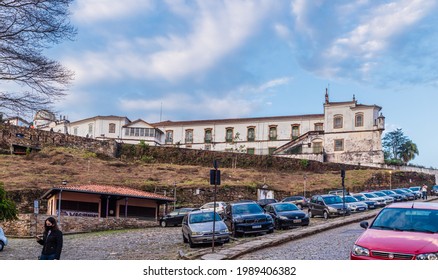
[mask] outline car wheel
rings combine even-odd
[[[195,246],[195,245],[192,241],[190,236],[188,236],[188,241],[190,248],[194,248]]]
[[[330,217],[328,212],[326,211],[324,211],[323,214],[324,219],[329,219]]]
[[[4,247],[4,245],[3,241],[0,241],[0,251],[2,251]]]
[[[186,238],[184,234],[182,234],[183,238],[183,242],[186,243],[188,243],[188,239]]]
[[[167,225],[166,221],[162,220],[164,221],[161,221],[160,225],[162,226],[160,227],[167,227]]]

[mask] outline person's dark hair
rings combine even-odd
[[[46,231],[50,230],[54,230],[54,229],[58,230],[58,227],[56,219],[52,217],[48,217],[45,221],[49,221],[52,225],[52,227],[45,226],[47,225],[44,222],[45,229]]]

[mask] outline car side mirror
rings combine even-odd
[[[367,229],[369,227],[369,223],[366,221],[362,221],[360,224],[361,227],[365,229]]]

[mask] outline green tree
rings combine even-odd
[[[398,153],[400,157],[406,165],[409,161],[410,161],[414,159],[416,155],[419,155],[419,152],[416,144],[409,140],[406,142],[399,148]]]
[[[403,144],[407,142],[409,139],[404,135],[403,130],[399,128],[391,132],[387,133],[386,133],[382,140],[384,140],[382,144],[385,152],[384,154],[388,157],[386,159],[398,160],[399,159],[399,151]]]
[[[11,200],[7,198],[6,194],[7,194],[3,187],[3,183],[1,181],[0,184],[0,221],[4,221],[13,220],[17,219],[18,210],[17,209],[15,203]]]

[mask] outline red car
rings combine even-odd
[[[382,209],[369,226],[366,221],[359,224],[367,230],[356,240],[350,255],[350,259],[355,260],[438,260],[438,203],[412,202],[392,204]]]

